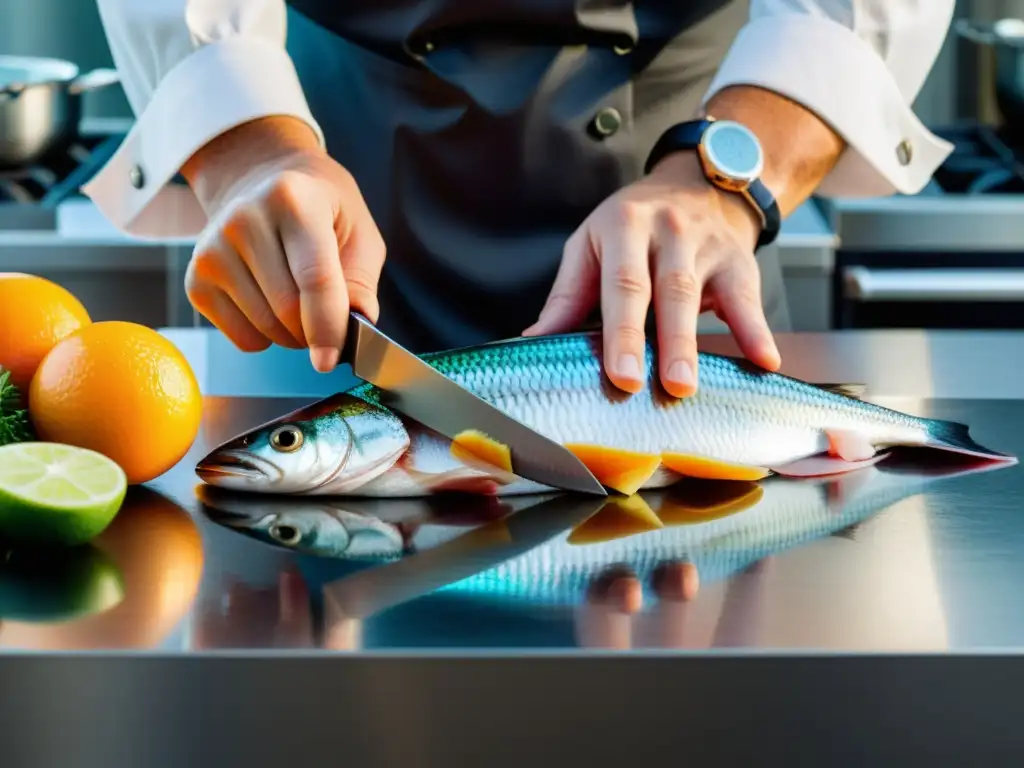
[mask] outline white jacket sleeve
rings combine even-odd
[[[812,110],[844,138],[848,148],[818,190],[819,195],[857,197],[919,192],[952,150],[951,145],[928,131],[914,114],[912,104],[936,60],[951,23],[956,0],[751,0],[750,20],[737,37],[710,87],[706,100],[729,85],[756,85],[776,92]]]
[[[112,224],[135,236],[164,238],[187,237],[200,232],[207,218],[189,187],[170,183],[186,160],[208,141],[235,126],[259,117],[274,115],[292,116],[308,122],[323,142],[323,134],[310,111],[291,60],[285,49],[286,9],[284,0],[98,0],[100,14],[126,95],[137,118],[133,128],[113,157],[83,189]]]

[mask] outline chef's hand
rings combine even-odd
[[[557,278],[537,322],[523,333],[530,335],[557,333],[579,326],[600,300],[603,321],[605,369],[613,384],[634,393],[642,387],[646,317],[653,297],[657,329],[657,345],[661,380],[668,393],[682,397],[694,393],[697,383],[697,320],[700,313],[710,309],[729,326],[743,353],[753,362],[772,371],[780,367],[780,358],[762,308],[759,268],[753,254],[760,228],[755,212],[737,195],[718,190],[705,179],[695,152],[679,152],[666,156],[647,176],[612,195],[599,206],[567,241]]]
[[[198,152],[182,170],[207,213],[210,222],[199,239],[186,273],[186,292],[194,307],[244,351],[261,351],[273,343],[292,348],[309,348],[312,365],[322,372],[335,368],[345,338],[350,308],[376,322],[378,314],[377,287],[386,247],[352,176],[321,149],[313,131],[296,118],[276,117],[257,120],[226,132]]]

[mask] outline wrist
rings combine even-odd
[[[314,131],[304,122],[296,118],[284,116],[270,116],[241,124],[215,137],[192,155],[182,167],[181,172],[206,211],[216,208],[221,200],[225,199],[236,186],[255,173],[263,171],[269,166],[283,164],[300,155],[324,152]]]
[[[706,106],[706,111],[717,119],[735,121],[745,126],[756,135],[763,149],[764,163],[759,179],[774,195],[783,216],[787,215],[811,196],[817,187],[834,166],[845,146],[843,139],[815,114],[803,106],[777,93],[754,86],[731,86],[715,94]]]

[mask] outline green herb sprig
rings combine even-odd
[[[20,442],[31,441],[35,437],[27,411],[23,406],[21,393],[12,381],[10,372],[0,367],[0,446]]]

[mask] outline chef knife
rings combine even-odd
[[[380,331],[363,315],[352,312],[341,360],[350,365],[355,376],[376,386],[381,392],[381,402],[451,439],[467,430],[477,430],[510,449],[513,472],[520,477],[557,489],[607,496],[607,491],[578,458],[566,448],[529,428],[447,377]]]

